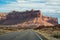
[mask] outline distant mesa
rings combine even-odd
[[[17,11],[13,11],[6,14],[8,15],[2,14],[0,14],[0,24],[5,25],[21,25],[19,24],[25,25],[29,24],[30,25],[37,25],[41,26],[39,25],[49,26],[53,26],[58,24],[58,19],[57,18],[49,17],[43,15],[40,10],[34,10],[28,11],[29,10],[22,12]]]

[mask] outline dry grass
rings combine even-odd
[[[45,28],[38,30],[34,30],[39,33],[45,37],[49,40],[60,40],[60,29],[59,28],[55,29],[51,28]]]
[[[0,29],[0,35],[10,32],[10,31],[2,29]]]
[[[0,35],[5,34],[11,32],[18,32],[26,30],[24,29],[23,29],[11,28],[7,29],[3,28],[1,29],[0,27]]]

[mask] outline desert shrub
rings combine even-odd
[[[5,31],[1,30],[0,31],[0,35],[6,33]]]
[[[59,38],[60,40],[60,33],[59,35],[57,34],[58,35],[55,34],[51,36],[58,39]]]
[[[52,34],[51,36],[55,38],[60,39],[60,33],[57,32],[57,33]]]

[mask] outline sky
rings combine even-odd
[[[14,10],[19,11],[31,10],[32,9],[36,10],[40,10],[42,14],[46,15],[47,16],[58,18],[59,25],[60,23],[60,0],[0,0],[0,12],[9,12]]]

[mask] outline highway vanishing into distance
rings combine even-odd
[[[11,32],[7,34],[0,35],[0,40],[48,40],[46,38],[32,30],[28,29],[29,30],[25,30],[20,32]]]

